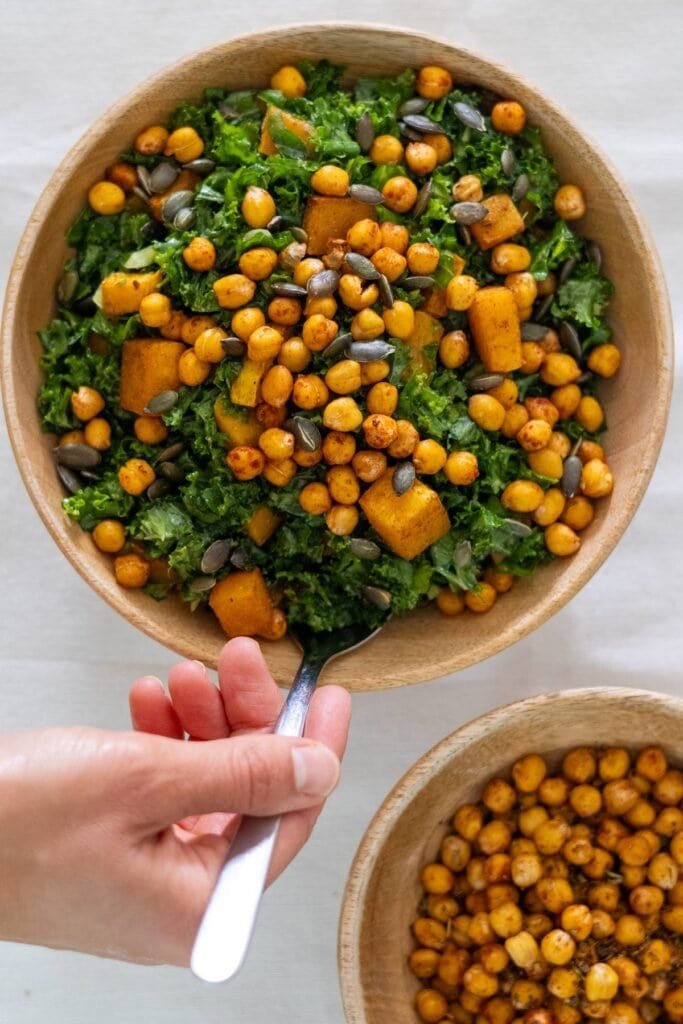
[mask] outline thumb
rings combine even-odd
[[[326,745],[315,741],[262,734],[251,734],[242,736],[199,743],[191,743],[151,736],[153,764],[152,815],[157,823],[165,825],[192,815],[219,812],[266,816],[306,808],[320,803],[336,786],[340,769],[339,759]]]

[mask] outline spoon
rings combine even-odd
[[[245,818],[241,824],[216,883],[195,939],[191,960],[191,968],[195,975],[206,982],[223,982],[234,976],[243,964],[250,942],[281,820],[280,815],[266,818]],[[277,736],[302,737],[310,704],[320,674],[330,661],[361,646],[377,634],[383,626],[372,629],[362,623],[337,630],[317,633],[302,625],[290,630],[290,634],[301,649],[303,657],[293,684],[273,731]]]

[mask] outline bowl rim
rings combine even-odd
[[[637,697],[643,704],[676,712],[683,720],[683,697],[639,688],[606,686],[568,689],[543,693],[495,707],[464,723],[433,746],[410,766],[388,792],[366,826],[350,866],[342,895],[338,924],[337,945],[338,977],[346,1024],[368,1024],[363,1008],[364,997],[358,969],[358,941],[362,932],[366,893],[376,863],[388,835],[406,810],[432,778],[433,769],[451,759],[453,755],[488,735],[508,716],[524,714],[527,709],[546,708],[552,709],[553,705],[589,700],[614,703]]]
[[[562,106],[505,64],[442,37],[425,32],[379,23],[332,21],[293,23],[258,32],[242,34],[194,51],[156,70],[100,113],[66,153],[44,187],[30,215],[20,239],[9,271],[0,332],[0,383],[8,433],[18,470],[32,503],[59,550],[90,587],[117,613],[152,639],[185,657],[197,657],[196,643],[177,634],[170,624],[160,623],[143,608],[129,602],[129,591],[113,587],[102,574],[90,572],[92,560],[84,557],[68,533],[61,505],[41,501],[43,488],[33,464],[22,452],[20,414],[11,366],[12,339],[16,330],[16,307],[40,228],[57,195],[80,164],[83,156],[108,134],[110,122],[151,88],[157,89],[171,76],[188,69],[200,58],[231,48],[258,47],[262,44],[332,29],[380,37],[387,34],[444,46],[517,82],[536,99],[571,124],[607,168],[634,223],[647,243],[644,255],[657,286],[654,298],[660,329],[655,332],[657,392],[648,431],[640,451],[641,464],[645,469],[619,505],[609,509],[610,534],[568,583],[554,586],[547,600],[509,620],[496,632],[485,637],[465,654],[454,644],[448,656],[431,663],[428,676],[421,669],[393,666],[396,675],[378,682],[362,679],[350,684],[352,689],[379,689],[421,682],[467,668],[506,649],[544,623],[567,604],[593,577],[622,539],[640,505],[656,465],[666,430],[673,386],[673,332],[671,308],[662,263],[649,228],[633,196],[612,161]],[[206,659],[215,669],[217,657]]]

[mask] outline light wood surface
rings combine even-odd
[[[62,491],[53,468],[50,439],[41,433],[34,402],[40,379],[37,332],[54,313],[54,288],[66,251],[63,235],[84,201],[87,189],[144,125],[164,119],[181,99],[198,99],[206,85],[234,88],[266,84],[272,71],[285,62],[325,58],[348,65],[349,78],[362,73],[396,73],[406,67],[438,62],[450,68],[458,81],[484,85],[523,102],[532,121],[539,124],[563,179],[583,186],[590,210],[580,228],[601,243],[606,272],[617,284],[611,320],[624,357],[620,375],[604,387],[609,425],[606,448],[617,479],[613,496],[600,506],[579,553],[569,561],[558,561],[529,580],[522,581],[485,616],[468,615],[450,621],[430,607],[389,624],[379,637],[358,652],[335,662],[324,678],[359,690],[391,687],[444,675],[495,654],[531,631],[564,605],[591,578],[619,540],[639,504],[653,472],[665,428],[672,380],[670,312],[660,265],[647,229],[612,165],[559,108],[514,73],[475,54],[418,33],[378,26],[324,25],[278,29],[229,41],[180,61],[143,84],[105,113],[67,155],[38,201],[18,249],[7,292],[3,325],[2,377],[7,421],[17,460],[29,494],[56,543],[90,585],[134,625],[181,654],[214,664],[225,637],[208,610],[192,614],[178,600],[156,603],[143,594],[121,590],[112,577],[110,560],[96,552],[89,537],[63,515],[60,506]],[[277,681],[289,683],[299,658],[289,640],[263,646]]]
[[[619,688],[589,690],[569,690],[533,698],[497,709],[465,725],[438,744],[409,770],[390,793],[368,827],[350,871],[341,912],[338,952],[342,992],[347,1024],[415,1024],[414,998],[420,987],[405,963],[414,945],[410,930],[422,892],[419,882],[420,869],[435,858],[450,821],[459,804],[477,801],[488,778],[507,773],[514,760],[528,752],[547,754],[552,766],[559,762],[560,754],[574,746],[624,746],[633,750],[652,743],[661,745],[670,757],[680,764],[683,754],[683,702],[667,695]]]

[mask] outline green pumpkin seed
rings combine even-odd
[[[402,103],[399,107],[397,113],[399,117],[403,118],[409,115],[422,113],[429,104],[430,101],[422,97],[416,97],[412,97]]]
[[[538,306],[534,313],[536,320],[542,320],[550,310],[555,298],[554,293],[551,293],[543,299],[543,300]]]
[[[564,349],[579,362],[583,359],[583,349],[576,329],[567,321],[562,321],[559,330],[560,341]]]
[[[233,546],[232,542],[225,539],[219,539],[210,544],[202,556],[200,567],[203,574],[212,574],[218,572],[227,562]]]
[[[167,446],[157,456],[155,460],[156,463],[166,462],[175,460],[185,449],[185,443],[180,441]]]
[[[375,135],[372,119],[369,113],[365,112],[361,116],[357,122],[355,136],[362,153],[366,153],[370,150],[374,141]]]
[[[567,498],[573,498],[577,492],[581,479],[583,465],[580,458],[574,454],[570,454],[564,462],[561,483],[561,489]]]
[[[374,605],[383,611],[387,611],[391,608],[392,597],[389,591],[375,586],[363,585],[361,588],[361,593],[365,600]]]
[[[425,211],[430,199],[433,186],[432,179],[428,179],[420,188],[412,213],[414,218],[419,218]]]
[[[194,208],[187,208],[180,210],[173,220],[173,228],[178,231],[184,231],[189,229],[195,221],[196,215]]]
[[[514,183],[511,195],[512,200],[516,203],[522,200],[527,194],[531,188],[531,184],[528,176],[524,172],[518,176]]]
[[[442,126],[422,114],[416,113],[409,113],[403,116],[403,123],[413,130],[423,134],[440,134],[442,131]]]
[[[72,269],[64,272],[59,282],[57,289],[57,297],[59,302],[63,303],[67,303],[73,298],[80,280],[78,272]]]
[[[561,285],[567,281],[574,271],[577,265],[577,258],[571,257],[563,263],[558,276],[558,283]]]
[[[351,538],[349,542],[349,548],[355,556],[364,560],[374,561],[381,556],[381,550],[378,544],[371,540],[363,538]]]
[[[486,132],[486,124],[484,118],[481,113],[469,104],[462,101],[458,101],[453,103],[452,109],[458,119],[464,125],[477,131],[482,132]]]
[[[352,336],[348,331],[339,335],[331,342],[326,347],[321,353],[322,359],[331,359],[341,354],[352,341]]]
[[[200,175],[208,175],[215,169],[216,163],[209,158],[204,157],[200,157],[183,164],[184,169]]]
[[[185,479],[185,472],[173,462],[166,461],[157,464],[157,469],[159,474],[168,482],[176,485],[182,483]]]
[[[546,326],[530,321],[526,321],[521,324],[521,336],[523,341],[537,341],[545,337],[548,331]]]
[[[506,518],[503,521],[512,534],[521,538],[527,537],[533,532],[533,528],[526,523],[514,518]]]
[[[75,494],[79,492],[84,485],[79,475],[67,466],[57,463],[56,467],[57,473],[62,483],[71,494]]]
[[[461,569],[467,567],[472,562],[472,546],[470,540],[462,540],[456,546],[452,558],[453,565],[457,569]]]
[[[349,358],[361,363],[373,362],[384,359],[395,352],[395,346],[381,339],[362,342],[353,342],[348,346],[347,351]]]
[[[316,298],[322,298],[333,294],[336,290],[339,284],[340,275],[337,271],[326,269],[311,276],[307,284],[307,292],[309,296]]]
[[[407,290],[425,290],[431,288],[435,285],[435,280],[432,276],[424,275],[412,275],[404,278],[398,282],[399,286]]]
[[[215,586],[217,581],[213,576],[203,575],[194,578],[188,585],[188,590],[192,593],[198,594],[208,592]]]
[[[486,391],[499,386],[504,383],[505,377],[501,374],[491,373],[489,374],[481,374],[467,380],[467,386],[470,390],[479,392]]]
[[[145,493],[150,500],[153,501],[160,499],[170,493],[171,487],[168,481],[162,478],[157,478],[147,489]]]
[[[363,184],[354,184],[349,187],[348,192],[349,197],[361,202],[376,206],[383,205],[385,201],[381,192],[377,189],[371,186]]]
[[[505,148],[501,155],[501,167],[505,175],[510,176],[514,174],[517,164],[517,160],[514,151],[510,148]]]
[[[301,450],[311,452],[318,451],[322,444],[322,435],[317,425],[305,417],[297,415],[287,422],[291,423],[291,431],[294,435],[297,447]]]
[[[159,194],[166,192],[174,183],[180,174],[180,170],[176,164],[169,161],[162,161],[153,169],[149,176],[149,188],[152,193]]]
[[[245,354],[247,347],[244,341],[236,337],[229,337],[221,340],[221,346],[225,354],[230,357],[241,357]]]
[[[307,231],[303,228],[299,226],[294,226],[290,229],[293,237],[297,242],[307,243],[308,239],[308,235]]]
[[[371,281],[375,281],[379,279],[380,273],[370,259],[357,253],[350,252],[345,255],[345,264],[352,272],[364,280]]]
[[[412,487],[415,482],[416,476],[415,468],[412,462],[406,461],[398,464],[394,471],[392,478],[392,486],[395,493],[399,496],[403,495]]]
[[[587,253],[588,257],[595,265],[598,272],[601,268],[602,264],[602,252],[596,241],[589,241],[587,248]]]
[[[272,289],[274,294],[283,297],[288,297],[300,299],[305,299],[308,295],[306,288],[300,286],[289,282],[279,282],[274,284]]]
[[[393,308],[394,304],[394,296],[389,281],[386,276],[382,274],[379,277],[377,281],[381,303],[386,308]]]
[[[469,201],[463,201],[455,204],[451,207],[450,211],[456,224],[469,226],[482,220],[487,216],[488,210],[486,206],[479,202]]]
[[[231,565],[238,570],[243,570],[247,568],[249,564],[248,556],[244,549],[239,546],[230,556],[229,560]]]
[[[147,414],[152,415],[161,415],[171,410],[176,404],[178,400],[178,393],[174,390],[168,390],[159,393],[149,400],[143,411]]]
[[[150,177],[151,177],[149,170],[143,165],[138,165],[136,169],[137,177],[146,199],[152,192]]]
[[[194,199],[194,192],[190,190],[179,190],[171,195],[164,203],[162,207],[162,218],[167,224],[172,224],[175,218],[180,211],[191,206]]]
[[[75,443],[58,446],[55,450],[55,458],[58,463],[73,470],[81,470],[95,467],[100,464],[101,458],[100,453],[92,447],[86,444]]]

